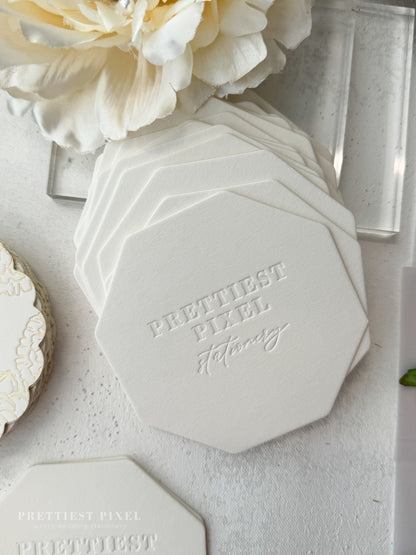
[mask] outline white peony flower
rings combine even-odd
[[[45,136],[63,146],[85,151],[94,150],[109,139],[118,140],[124,138],[128,132],[136,130],[172,113],[177,106],[195,111],[212,93],[221,96],[243,92],[247,87],[255,87],[271,73],[280,71],[285,63],[285,55],[277,43],[288,49],[294,48],[311,32],[311,0],[274,0],[245,0],[66,0],[0,0],[0,87],[8,92],[10,99],[9,106],[14,113],[21,113],[30,107]]]

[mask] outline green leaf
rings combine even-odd
[[[400,384],[404,385],[405,386],[411,386],[416,387],[416,368],[415,368],[407,371],[407,372],[400,380]]]

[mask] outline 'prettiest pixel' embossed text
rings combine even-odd
[[[235,326],[271,310],[270,306],[263,299],[259,293],[287,277],[285,266],[281,261],[258,271],[194,301],[185,305],[174,311],[164,315],[160,318],[152,321],[147,324],[152,333],[154,338],[159,338],[171,332],[189,325],[198,343],[205,341],[210,336],[216,336],[225,332]]]

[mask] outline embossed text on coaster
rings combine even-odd
[[[0,503],[0,520],[2,528],[0,540],[2,554],[13,555],[110,555],[152,553],[163,555],[206,555],[204,523],[197,514],[155,481],[130,459],[120,458],[68,463],[42,464],[31,467],[11,491]]]

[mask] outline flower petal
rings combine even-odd
[[[187,45],[183,54],[165,63],[163,68],[164,74],[164,80],[176,91],[182,90],[189,86],[192,78],[193,56],[191,47]]]
[[[107,32],[111,32],[115,30],[119,31],[121,27],[125,26],[127,23],[125,15],[120,11],[116,9],[114,5],[108,5],[103,2],[97,2],[97,10],[100,15],[102,23],[104,27]]]
[[[0,68],[4,68],[20,64],[37,63],[43,63],[52,62],[55,58],[56,54],[53,50],[42,45],[33,44],[29,44],[21,32],[20,27],[10,26],[14,23],[14,19],[0,12]]]
[[[227,83],[217,89],[216,96],[221,98],[230,94],[241,94],[248,88],[255,88],[271,74],[280,72],[283,68],[286,62],[286,56],[278,46],[274,40],[268,40],[266,43],[268,53],[266,58],[252,70],[237,81]]]
[[[17,116],[22,116],[28,112],[32,108],[33,102],[22,99],[17,99],[7,95],[7,106],[10,113]]]
[[[89,33],[70,30],[61,27],[57,27],[39,22],[29,22],[22,19],[20,24],[22,32],[26,39],[31,42],[48,46],[55,48],[75,48],[80,45],[91,42],[100,37],[99,33],[93,32]]]
[[[154,32],[143,37],[143,45],[142,52],[144,57],[151,63],[157,65],[162,65],[168,61],[173,59],[182,54],[185,50],[187,44],[192,40],[201,19],[204,4],[202,1],[193,3],[178,13],[165,24]]]
[[[267,35],[274,38],[284,46],[289,49],[295,49],[311,32],[312,25],[311,10],[313,0],[276,0],[269,10],[268,15],[269,23],[266,30]]]
[[[93,108],[96,96],[97,78],[85,88],[70,95],[53,100],[45,100],[35,104],[33,111],[36,120],[42,132],[47,139],[57,142],[60,146],[73,148],[82,152],[92,152],[104,143],[104,138],[99,128],[97,116]]]
[[[24,36],[29,42],[55,48],[80,48],[94,41],[96,46],[106,47],[124,44],[126,41],[125,37],[118,34],[110,34],[106,36],[99,32],[83,32],[65,28],[63,18],[40,8],[31,2],[24,1],[20,1],[10,4],[4,0],[0,0],[0,12],[19,19],[21,30]]]
[[[0,11],[7,14],[16,16],[33,22],[37,21],[57,26],[62,26],[63,20],[62,16],[51,10],[44,9],[35,2],[28,0],[19,0],[12,2],[5,0],[0,0]]]
[[[90,5],[88,5],[84,2],[80,2],[78,6],[80,13],[84,15],[88,20],[94,23],[100,23],[100,17],[96,9]]]
[[[202,18],[195,35],[191,42],[191,46],[193,51],[207,46],[213,42],[217,36],[219,32],[218,5],[216,0],[210,0],[205,2]]]
[[[153,31],[160,28],[164,25],[172,18],[176,15],[183,10],[196,2],[201,1],[205,2],[205,0],[178,0],[171,2],[167,2],[162,0],[162,2],[156,2],[157,5],[153,8],[148,7],[147,12],[147,16],[151,22],[153,26]]]
[[[192,114],[210,97],[215,93],[215,88],[208,85],[195,77],[193,77],[189,86],[177,93],[177,109],[188,114]]]
[[[0,87],[6,90],[13,89],[15,96],[17,91],[34,94],[44,98],[54,98],[61,95],[68,95],[93,80],[105,62],[107,54],[104,49],[94,48],[86,51],[64,50],[57,50],[54,61],[38,64],[22,64],[0,69]]]
[[[247,35],[261,31],[267,26],[267,18],[264,12],[257,8],[252,6],[244,0],[221,0],[219,7],[220,31],[223,35],[238,36]]]
[[[135,7],[133,15],[132,24],[131,22],[132,32],[131,41],[138,51],[141,47],[141,30],[147,6],[147,0],[136,0]]]
[[[94,32],[105,33],[106,29],[101,21],[96,22],[92,22],[86,18],[84,14],[80,11],[70,10],[72,11],[66,11],[63,15],[64,19],[63,20],[65,25],[71,29],[81,32],[86,33]]]
[[[176,92],[168,80],[171,76],[169,71],[165,71],[165,67],[152,65],[139,53],[137,58],[130,54],[116,49],[111,49],[108,60],[101,73],[98,85],[96,99],[96,108],[100,127],[104,136],[114,140],[119,140],[125,137],[128,131],[136,130],[151,123],[156,119],[164,117],[172,113],[176,104]]]
[[[220,34],[217,38],[210,46],[200,49],[194,53],[194,75],[203,81],[213,86],[220,86],[226,83],[238,80],[264,60],[267,54],[267,49],[264,43],[261,33],[254,34],[241,37],[229,37]]]
[[[267,12],[273,3],[279,0],[249,0],[249,4],[253,7],[254,7],[264,12]]]

